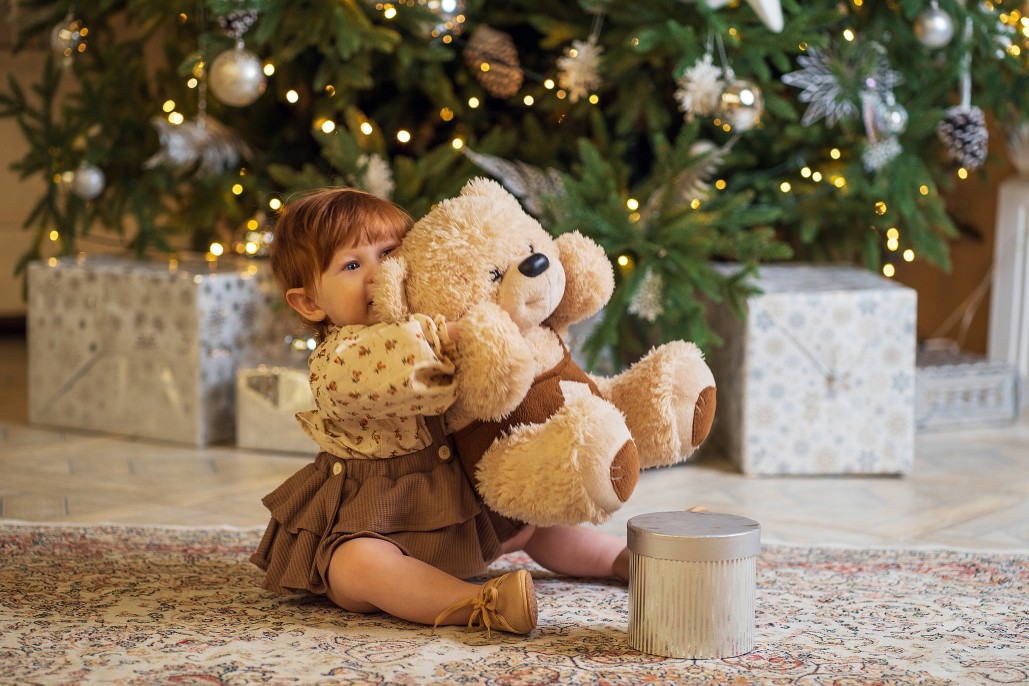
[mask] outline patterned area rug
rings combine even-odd
[[[435,631],[380,615],[351,615],[318,598],[273,596],[259,588],[260,572],[245,561],[259,540],[259,531],[212,529],[190,530],[115,526],[81,527],[0,524],[0,683],[201,686],[260,684],[441,684],[456,685],[602,684],[606,686],[652,684],[801,684],[805,685],[1029,683],[1029,558],[1023,555],[975,554],[946,551],[859,550],[766,546],[759,560],[755,651],[739,658],[698,661],[663,658],[639,653],[626,645],[627,593],[624,585],[576,582],[532,567],[540,598],[540,626],[530,637],[480,633],[452,626]],[[511,555],[496,564],[497,573],[529,560]]]

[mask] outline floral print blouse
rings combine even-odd
[[[322,342],[309,358],[310,384],[318,409],[296,414],[304,431],[325,451],[343,458],[387,458],[407,454],[431,445],[432,437],[422,415],[441,415],[454,403],[456,394],[452,348],[443,319],[416,314],[404,323],[331,327]]]

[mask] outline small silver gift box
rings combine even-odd
[[[760,525],[753,520],[733,515],[708,512],[677,511],[653,513],[635,516],[627,523],[630,560],[628,643],[631,647],[650,654],[689,659],[717,659],[742,655],[754,649],[756,578],[756,557],[760,550]]]
[[[242,367],[237,370],[237,413],[236,439],[238,447],[244,448],[303,454],[311,458],[318,450],[318,446],[301,428],[296,419],[296,413],[316,408],[316,404],[310,388],[308,368],[260,365],[256,367]]]

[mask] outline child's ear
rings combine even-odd
[[[287,303],[305,319],[312,322],[320,322],[326,318],[326,314],[324,310],[320,308],[315,300],[307,294],[304,288],[292,288],[287,290],[285,296]]]

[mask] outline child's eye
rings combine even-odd
[[[380,256],[385,257],[389,255],[395,251],[397,247],[393,246],[395,247],[389,247],[383,250]]]
[[[346,263],[342,267],[342,271],[350,271],[358,269],[360,266],[357,261],[351,261]]]
[[[500,269],[493,269],[490,273],[493,282],[496,282],[502,279],[504,274]]]

